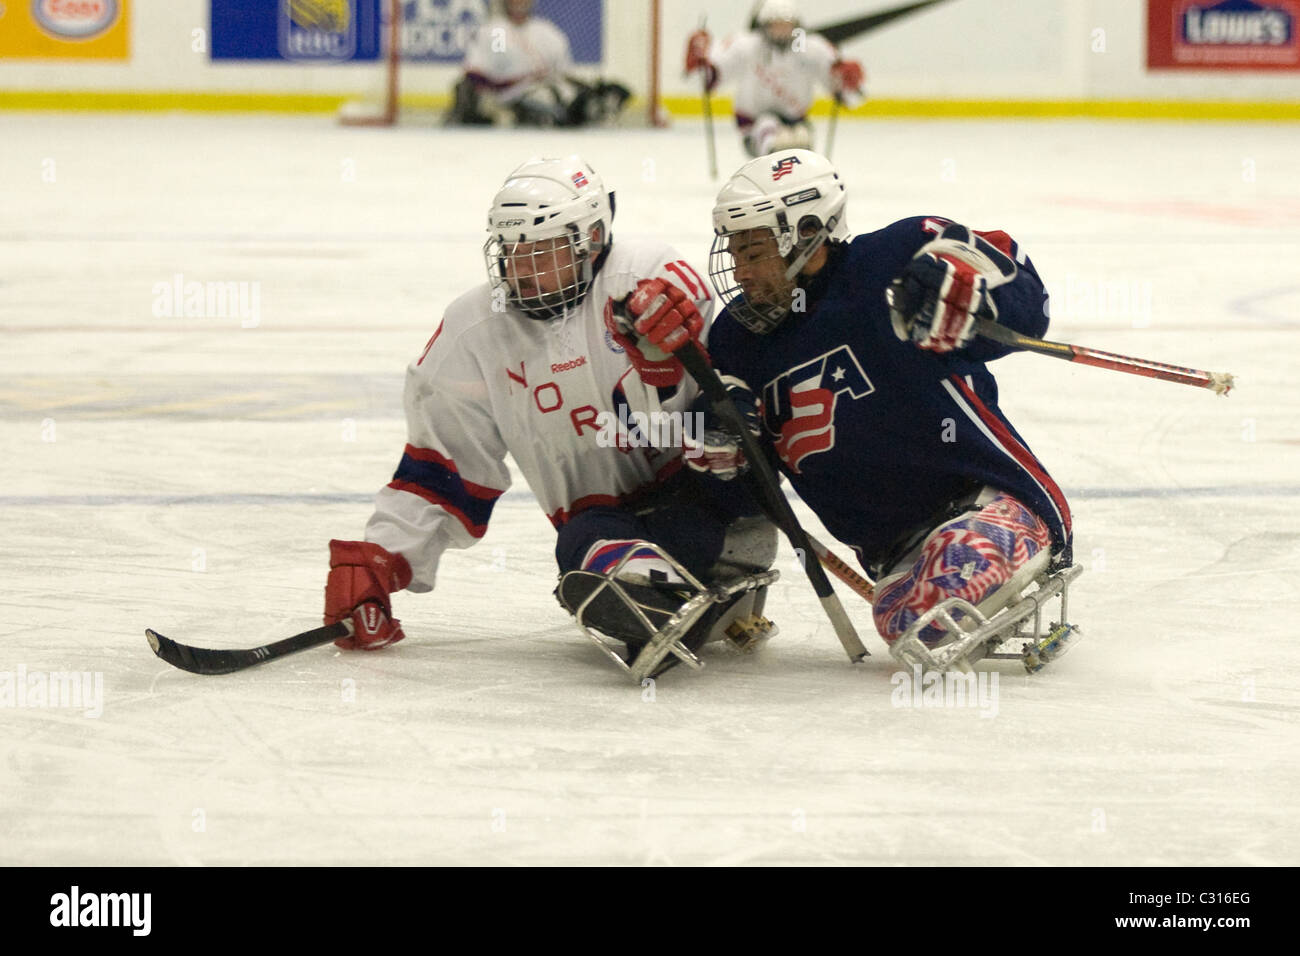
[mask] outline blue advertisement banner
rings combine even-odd
[[[376,60],[379,56],[379,0],[211,0],[210,13],[211,56],[213,60],[278,60],[308,62],[359,60]]]
[[[210,19],[212,60],[276,60],[314,63],[378,59],[383,35],[380,0],[211,0]],[[475,31],[490,16],[490,0],[403,0],[401,33],[404,58],[423,62],[460,62]],[[533,15],[553,21],[569,38],[574,63],[600,63],[603,46],[602,0],[537,0]]]

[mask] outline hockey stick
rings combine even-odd
[[[848,563],[832,552],[821,542],[810,533],[805,532],[810,545],[823,566],[853,591],[869,603],[874,601],[874,585],[855,571]]]
[[[804,532],[812,551],[824,568],[870,604],[874,601],[874,585],[809,532]],[[752,490],[760,500],[767,498],[753,472],[746,470],[745,475]],[[784,531],[785,526],[779,516],[772,513],[771,509],[765,505],[764,510],[768,517]],[[804,553],[800,551],[799,556],[801,565],[805,559]]]
[[[802,558],[801,563],[850,661],[858,662],[869,656],[833,589],[819,560],[807,560],[805,555],[818,555],[780,488],[778,479],[756,439],[749,430],[699,344],[692,341],[674,353],[739,438],[767,511]]]
[[[266,645],[250,649],[216,649],[195,647],[179,643],[150,629],[146,629],[146,636],[156,656],[179,669],[202,675],[228,674],[353,634],[353,622],[349,619],[341,622],[307,631]]]
[[[710,68],[707,64],[702,71],[702,107],[705,129],[710,178],[716,181],[718,174],[715,137],[709,88],[709,72]],[[706,29],[707,17],[702,16],[698,30]]]
[[[874,602],[874,585],[867,579],[862,576],[818,539],[805,529],[804,533],[812,550],[824,568],[845,584],[853,591],[869,603]],[[766,496],[760,483],[752,470],[745,470],[744,476],[756,496],[764,502],[763,509],[768,518],[785,532],[786,528],[780,515],[774,514],[765,502]],[[805,560],[805,553],[801,551],[798,555],[801,565]]]
[[[840,106],[840,97],[835,95],[832,99],[831,115],[828,124],[828,129],[825,147],[823,151],[823,155],[826,159],[830,159],[835,137],[836,129]]]
[[[707,86],[708,79],[706,75],[704,82],[704,88],[702,92],[703,100],[703,113],[705,125],[710,178],[716,181],[718,173],[715,138],[709,92]]]
[[[1177,366],[1087,348],[1075,345],[1047,341],[1023,335],[990,319],[976,318],[975,330],[980,335],[1016,349],[1047,355],[1073,362],[1209,389],[1216,394],[1225,395],[1234,387],[1235,379],[1231,373],[1212,372]]]

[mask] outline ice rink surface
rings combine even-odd
[[[617,192],[615,235],[668,239],[703,269],[713,195],[699,126],[561,134],[340,129],[324,118],[0,114],[0,516],[3,520],[0,718],[0,864],[1294,864],[1300,861],[1300,659],[1294,623],[1300,591],[1300,390],[1300,126],[1060,122],[841,122],[833,154],[848,182],[850,227],[865,232],[911,214],[939,214],[1015,235],[1054,292],[1051,338],[1239,376],[1231,397],[1023,354],[996,364],[1003,407],[1072,501],[1082,576],[1071,591],[1071,616],[1087,637],[1070,655],[1031,679],[1015,663],[993,663],[998,692],[981,707],[902,707],[866,603],[838,588],[873,657],[850,666],[786,546],[767,610],[782,632],[754,656],[709,646],[704,671],[672,670],[650,692],[633,685],[580,636],[551,596],[553,531],[521,481],[501,499],[482,543],[445,557],[437,590],[394,599],[409,639],[377,654],[314,650],[232,676],[199,678],[154,659],[143,628],[208,646],[254,646],[318,624],[330,537],[359,538],[375,491],[388,481],[404,444],[401,379],[450,300],[481,280],[486,205],[508,171],[530,155],[581,151]],[[162,290],[178,281],[244,283],[247,314],[187,316]],[[82,706],[40,706],[40,689],[61,673],[90,675]],[[723,179],[744,159],[727,124],[718,126]]]

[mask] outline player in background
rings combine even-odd
[[[376,649],[405,636],[391,608],[391,592],[430,592],[444,551],[474,545],[485,533],[496,501],[512,482],[505,458],[510,454],[557,532],[555,556],[563,578],[557,597],[573,613],[597,589],[600,595],[578,622],[626,643],[628,661],[654,636],[611,589],[602,588],[613,573],[655,623],[662,623],[696,593],[682,569],[706,583],[733,580],[767,567],[776,553],[775,530],[749,501],[681,466],[686,414],[699,392],[676,359],[658,348],[637,348],[618,324],[676,316],[673,341],[705,337],[714,302],[703,279],[674,249],[658,241],[613,238],[614,194],[579,156],[528,161],[512,172],[492,202],[484,254],[489,279],[452,301],[423,351],[408,367],[404,400],[409,439],[391,482],[379,492],[362,541],[331,541],[324,621],[353,620],[356,634],[337,643],[346,648]],[[684,644],[692,650],[738,618],[759,614],[762,595],[756,584],[737,592],[734,602],[709,608]]]
[[[998,406],[998,388],[987,364],[1010,350],[973,334],[975,317],[990,318],[1033,337],[1047,330],[1047,293],[1032,263],[1007,233],[979,232],[935,216],[907,218],[850,240],[844,182],[829,160],[806,150],[788,150],[752,160],[735,174],[717,196],[709,275],[725,308],[712,326],[707,350],[734,400],[798,493],[835,537],[852,546],[876,583],[875,626],[897,657],[908,662],[959,637],[937,623],[915,628],[921,614],[956,596],[989,617],[1014,599],[1033,581],[1071,565],[1071,514],[1061,490]],[[690,463],[729,479],[745,467],[736,436],[710,429],[701,455]],[[647,326],[660,340],[671,334],[671,316]]]
[[[839,102],[852,106],[861,101],[864,72],[859,62],[842,59],[834,46],[820,35],[806,33],[801,27],[794,0],[764,0],[755,17],[757,29],[713,44],[707,31],[700,29],[689,37],[685,65],[687,71],[704,70],[706,87],[711,91],[722,83],[735,83],[734,115],[749,156],[760,156],[783,148],[811,148],[812,134],[806,117],[818,86],[826,88]]]
[[[553,22],[532,15],[533,0],[504,0],[503,10],[483,23],[470,43],[464,63],[465,74],[453,90],[453,105],[445,120],[449,123],[477,125],[578,126],[599,122],[616,116],[631,95],[627,88],[615,83],[588,83],[575,76],[568,38]]]

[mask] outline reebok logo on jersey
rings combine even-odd
[[[582,367],[587,364],[587,357],[584,355],[574,359],[560,363],[552,363],[551,370],[553,374]]]
[[[789,157],[780,160],[772,166],[772,180],[776,181],[793,172],[794,166],[802,162],[796,157]]]
[[[764,425],[781,459],[794,474],[801,474],[800,463],[809,455],[829,450],[835,443],[834,413],[838,397],[846,391],[853,400],[864,397],[875,390],[849,346],[845,345],[790,370],[763,386],[762,406]]]

